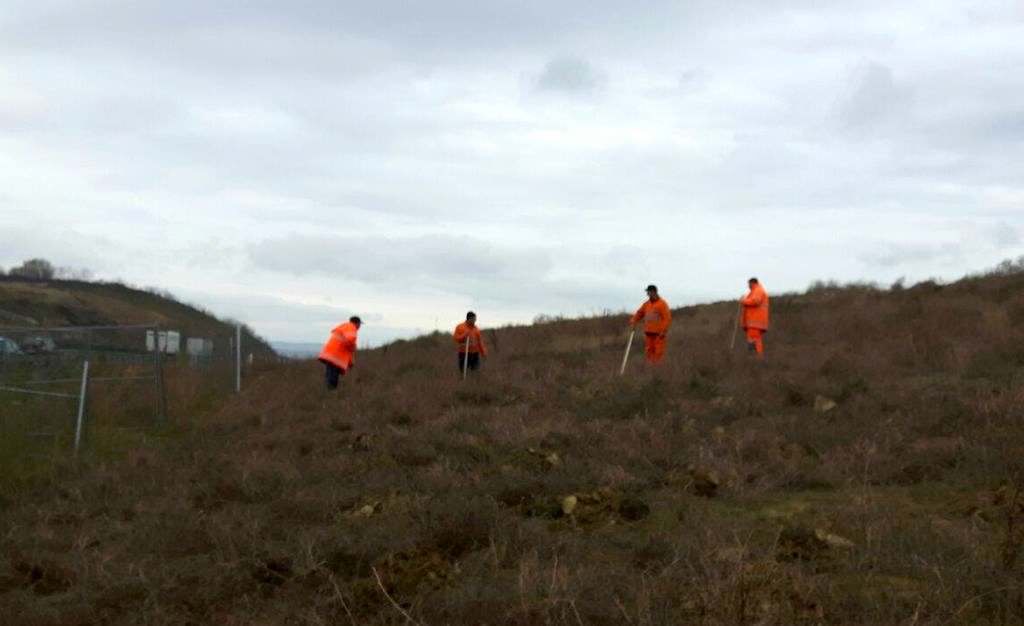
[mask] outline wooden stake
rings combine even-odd
[[[154,328],[153,332],[154,338],[154,376],[156,387],[156,404],[157,420],[162,422],[166,419],[167,407],[165,383],[163,371],[163,355],[160,343],[160,326],[158,323]],[[166,349],[168,337],[165,332],[164,339],[164,349]]]
[[[635,329],[632,329],[630,333],[622,363],[620,370],[620,376],[624,374],[630,352],[635,333]]]
[[[89,361],[87,359],[83,364],[79,401],[76,423],[74,443],[74,455],[77,460],[82,437],[84,418],[86,403],[86,396],[88,384]]]
[[[241,330],[241,325],[239,322],[236,326],[235,351],[236,351],[235,386],[235,392],[240,394],[241,388],[241,370],[242,366],[241,361],[241,339],[242,335]]]
[[[740,324],[740,320],[742,312],[742,302],[738,306],[737,313],[730,345],[730,351],[734,351],[736,340],[738,329]]]
[[[468,372],[469,355],[470,335],[471,334],[467,333],[465,344],[465,351],[464,353],[462,379],[466,380]]]

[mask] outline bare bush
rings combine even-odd
[[[89,282],[94,279],[94,275],[92,271],[86,268],[76,268],[68,266],[61,266],[55,269],[54,277],[63,280],[71,280],[85,282]]]
[[[20,266],[12,267],[9,271],[9,275],[24,278],[43,280],[48,280],[54,278],[55,274],[55,268],[49,261],[39,258],[35,258],[24,261]]]

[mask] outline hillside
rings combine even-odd
[[[88,459],[32,492],[9,493],[0,505],[0,613],[19,624],[874,624],[1020,624],[1024,615],[1024,496],[1024,273],[1007,272],[942,286],[927,282],[907,289],[825,288],[774,299],[767,363],[751,362],[740,348],[728,352],[735,303],[679,308],[665,365],[652,372],[635,354],[625,377],[616,375],[624,344],[625,316],[562,321],[486,332],[494,353],[479,378],[458,381],[449,337],[437,334],[365,352],[338,394],[325,394],[316,361],[268,364],[249,381],[245,394],[213,411],[173,443],[141,445],[115,463]]]
[[[234,325],[218,318],[207,312],[176,300],[170,295],[135,289],[119,283],[93,282],[70,280],[31,280],[0,276],[0,328],[13,327],[107,326],[116,325],[160,324],[162,328],[176,330],[186,336],[205,337],[234,337]],[[274,352],[264,340],[243,327],[243,341],[256,355],[270,355]]]

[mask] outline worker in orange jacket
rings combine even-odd
[[[749,292],[741,298],[740,304],[742,308],[741,327],[745,330],[749,351],[755,354],[759,360],[764,357],[764,343],[763,338],[769,327],[769,296],[757,278],[750,278],[748,282]]]
[[[357,337],[361,324],[361,320],[357,315],[349,318],[349,322],[341,324],[332,329],[330,337],[324,346],[317,359],[325,365],[325,378],[327,389],[332,390],[337,389],[340,377],[353,367],[357,348]]]
[[[633,328],[642,321],[645,340],[645,353],[647,361],[653,364],[660,362],[663,357],[665,349],[667,332],[671,324],[671,313],[668,303],[659,296],[657,286],[650,285],[645,289],[649,299],[643,303],[630,320],[630,324]]]
[[[472,310],[466,313],[466,320],[458,325],[452,335],[457,348],[459,372],[463,374],[466,367],[473,371],[477,371],[480,366],[480,359],[487,356],[487,349],[483,342],[480,330],[476,325],[477,316]]]

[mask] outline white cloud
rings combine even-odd
[[[852,90],[842,104],[841,113],[844,124],[849,128],[855,130],[865,130],[884,126],[886,122],[898,120],[909,104],[910,94],[908,89],[897,83],[891,68],[878,62],[869,62],[857,68],[851,77]]]
[[[338,277],[373,285],[414,291],[471,293],[482,288],[499,292],[509,285],[545,280],[551,269],[552,263],[548,252],[540,249],[512,249],[494,245],[471,236],[429,235],[409,238],[304,236],[293,234],[286,237],[261,241],[250,246],[249,254],[256,268],[301,275],[316,274]]]
[[[537,90],[541,92],[550,92],[577,95],[591,95],[600,90],[605,82],[604,76],[589,63],[585,60],[574,56],[562,56],[549,60],[537,78],[535,85]]]

